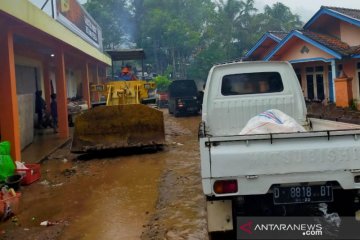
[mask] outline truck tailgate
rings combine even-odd
[[[360,140],[360,130],[349,130],[345,131],[332,131],[312,132],[285,134],[259,135],[224,137],[210,137],[206,145],[210,146],[211,165],[210,174],[212,178],[260,175],[286,174],[290,173],[335,171],[337,170],[356,169],[360,169]]]

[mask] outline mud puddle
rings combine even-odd
[[[22,187],[21,209],[15,220],[11,219],[1,225],[3,232],[0,239],[139,239],[144,228],[155,208],[158,192],[158,184],[165,161],[160,157],[163,153],[152,154],[150,153],[112,158],[93,159],[88,161],[79,161],[66,154],[67,148],[54,154],[51,159],[42,164],[42,176],[41,180],[28,187]],[[45,227],[40,227],[40,223],[46,220],[56,223],[55,226]]]
[[[0,225],[0,239],[130,239],[206,239],[205,202],[201,188],[200,165],[197,136],[197,130],[200,117],[193,117],[175,118],[164,113],[165,118],[167,146],[162,152],[144,152],[140,154],[126,154],[115,157],[106,155],[96,159],[84,158],[77,159],[74,155],[70,154],[68,147],[60,149],[41,165],[42,173],[41,180],[27,187],[22,187],[21,208],[19,214],[14,218]],[[52,221],[55,225],[47,227],[40,226],[41,221]]]
[[[168,139],[171,143],[170,149],[167,154],[166,161],[166,167],[162,176],[160,186],[160,193],[156,211],[152,216],[150,222],[141,238],[145,240],[150,239],[207,239],[207,235],[205,201],[202,191],[200,171],[200,159],[198,147],[197,132],[200,117],[195,117],[175,118],[167,116],[166,126]]]

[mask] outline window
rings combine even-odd
[[[222,80],[221,93],[225,96],[250,94],[265,93],[280,92],[284,90],[283,85],[281,77],[278,72],[261,72],[257,73],[247,73],[230,75],[224,76]]]
[[[322,66],[317,66],[316,68],[315,66],[315,71],[318,72],[323,72],[324,71],[324,67]]]
[[[310,72],[314,72],[314,68],[312,67],[306,67],[306,71],[307,73]]]

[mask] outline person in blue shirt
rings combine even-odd
[[[121,73],[119,78],[121,79],[119,80],[123,80],[127,81],[132,80],[137,80],[136,76],[131,72],[131,68],[130,66],[126,66],[122,68]]]

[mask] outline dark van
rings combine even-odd
[[[174,80],[170,85],[168,89],[168,94],[169,98],[168,101],[168,105],[169,113],[177,117],[182,114],[189,113],[197,114],[200,110],[200,105],[197,86],[193,80]]]

